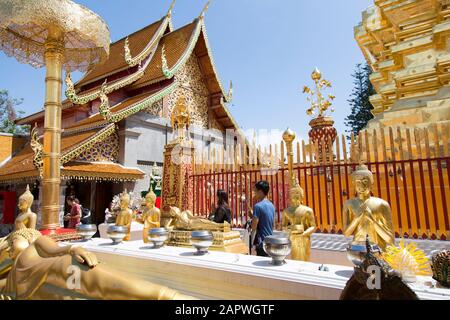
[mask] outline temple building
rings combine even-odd
[[[435,123],[441,128],[450,122],[450,88],[449,81],[450,55],[449,51],[450,19],[450,1],[442,0],[375,0],[375,5],[364,12],[362,21],[355,29],[355,37],[367,61],[374,71],[370,78],[377,93],[369,98],[373,106],[374,118],[368,124],[368,129],[389,126],[410,127],[414,126],[423,128]]]
[[[62,104],[61,180],[61,213],[63,213],[66,196],[73,194],[78,197],[82,205],[92,210],[94,224],[104,222],[104,212],[114,195],[126,188],[130,191],[140,192],[148,190],[154,164],[162,168],[164,147],[172,138],[171,113],[177,103],[185,103],[190,110],[192,127],[197,134],[190,134],[196,146],[208,148],[225,144],[223,137],[226,129],[239,129],[225,104],[231,100],[231,87],[227,93],[218,77],[207,38],[204,20],[205,8],[195,21],[175,30],[172,25],[171,18],[172,6],[166,15],[159,20],[111,44],[109,57],[104,64],[93,67],[77,83],[72,83],[69,73],[66,77],[66,99]],[[17,124],[35,127],[31,139],[0,166],[0,191],[9,190],[21,194],[28,183],[35,190],[35,212],[40,212],[40,173],[39,169],[44,118],[44,110],[18,120]]]

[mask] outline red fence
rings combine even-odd
[[[317,144],[297,143],[297,160],[293,170],[305,192],[304,203],[314,209],[318,231],[326,233],[342,233],[342,208],[345,201],[355,196],[355,192],[351,179],[351,173],[362,158],[371,161],[364,161],[374,175],[373,195],[389,201],[392,211],[392,219],[397,236],[434,239],[449,239],[450,233],[449,213],[450,209],[450,157],[447,144],[435,140],[434,146],[429,144],[428,133],[424,130],[414,131],[415,140],[413,145],[409,129],[404,137],[408,138],[402,142],[400,131],[395,137],[391,128],[386,139],[383,132],[380,140],[372,139],[365,133],[357,140],[353,137],[350,147],[350,156],[348,160],[344,138],[340,149],[338,140],[332,155],[319,162]],[[288,174],[286,165],[281,161],[278,171],[262,170],[260,165],[246,165],[221,166],[211,165],[204,170],[199,170],[191,178],[191,185],[194,191],[193,208],[196,215],[207,216],[212,212],[211,206],[216,202],[216,193],[218,189],[225,189],[229,195],[229,203],[233,216],[233,226],[242,227],[248,219],[248,207],[253,204],[252,189],[256,181],[265,180],[271,184],[269,197],[276,207],[278,222],[280,222],[282,211],[288,206]],[[280,145],[281,155],[285,146]],[[385,145],[386,140],[391,141],[390,145]],[[393,141],[399,141],[399,146]],[[273,156],[271,147],[270,157]]]

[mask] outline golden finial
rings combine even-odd
[[[228,102],[229,101],[231,101],[233,96],[233,84],[231,80],[230,81],[230,85],[227,97]]]
[[[318,111],[318,117],[324,116],[326,111],[330,108],[330,113],[331,112],[334,112],[334,108],[331,108],[332,102],[336,97],[332,95],[328,95],[327,98],[324,97],[322,91],[327,88],[331,88],[331,83],[327,80],[322,78],[322,74],[318,68],[315,68],[311,75],[312,80],[315,82],[315,92],[310,87],[306,86],[303,87],[303,92],[309,95],[307,99],[311,106],[307,111],[307,115],[313,116],[316,108]]]
[[[211,1],[212,0],[208,0],[203,9],[202,10],[202,11],[199,17],[200,17],[200,19],[204,18],[204,16],[208,9]]]
[[[322,75],[319,69],[316,67],[314,71],[312,72],[311,76],[312,80],[317,81],[321,79],[322,77]]]
[[[173,8],[174,8],[176,1],[177,0],[173,0],[169,8],[166,16],[169,17],[171,17]]]
[[[283,140],[287,143],[285,144],[290,143],[295,140],[296,136],[295,132],[293,131],[289,128],[287,128],[285,132],[283,134]]]
[[[43,146],[39,140],[37,123],[35,123],[35,125],[30,134],[31,138],[30,145],[34,153],[33,162],[34,166],[38,169],[39,175],[42,179],[43,175],[43,162],[42,158],[43,152]]]

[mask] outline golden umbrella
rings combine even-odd
[[[46,66],[46,76],[45,80],[46,90],[44,107],[45,107],[42,185],[43,189],[42,210],[42,228],[52,230],[59,228],[60,196],[60,163],[62,71],[63,67],[68,71],[85,71],[94,64],[104,61],[109,56],[110,35],[108,27],[101,17],[84,7],[69,0],[0,0],[0,48],[9,56],[15,57],[19,62],[31,64],[34,68]]]

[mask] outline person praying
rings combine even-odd
[[[231,211],[228,204],[228,196],[227,192],[221,189],[220,188],[217,192],[217,196],[218,202],[213,214],[214,216],[214,222],[219,223],[224,223],[225,221],[231,224],[231,215],[232,217]]]

